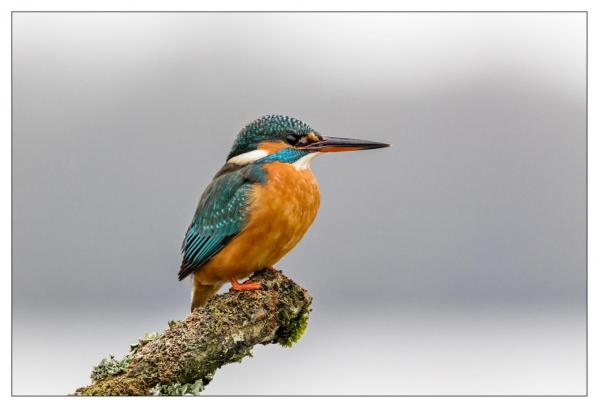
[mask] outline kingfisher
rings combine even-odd
[[[183,259],[178,275],[179,281],[193,274],[191,310],[204,306],[213,295],[228,281],[232,286],[233,291],[260,290],[260,284],[252,281],[239,282],[257,271],[274,265],[297,245],[315,219],[320,203],[319,187],[310,167],[311,160],[325,153],[383,148],[390,145],[372,141],[324,136],[302,121],[288,116],[268,115],[255,120],[244,127],[238,134],[223,167],[218,171],[202,195],[191,223],[188,228],[182,246]]]

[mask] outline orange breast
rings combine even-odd
[[[209,262],[195,274],[202,283],[212,284],[225,281],[232,275],[239,279],[245,278],[257,270],[274,265],[301,240],[316,216],[321,201],[317,182],[310,169],[296,171],[291,164],[274,162],[264,165],[269,181],[264,185],[257,184],[253,190],[249,208],[249,219],[246,228]]]

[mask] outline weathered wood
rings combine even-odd
[[[112,357],[103,360],[92,372],[92,384],[78,389],[75,395],[167,395],[198,394],[211,379],[217,369],[226,364],[239,361],[246,356],[250,356],[253,345],[278,343],[289,347],[300,338],[306,326],[312,298],[305,290],[281,273],[273,269],[266,269],[253,275],[252,280],[261,283],[263,289],[252,291],[230,292],[214,297],[205,307],[197,309],[181,321],[171,322],[165,332],[148,336],[131,347],[131,352],[119,361]]]

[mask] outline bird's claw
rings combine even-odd
[[[234,278],[229,278],[230,282],[232,286],[231,290],[238,291],[245,291],[256,290],[261,289],[261,284],[257,282],[254,282],[250,280],[240,283]]]

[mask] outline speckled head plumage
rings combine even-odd
[[[257,149],[260,143],[270,141],[281,141],[286,142],[289,137],[299,137],[311,133],[318,134],[314,129],[307,124],[297,119],[288,116],[280,115],[266,115],[255,120],[244,127],[238,134],[231,150],[227,158],[228,159]]]

